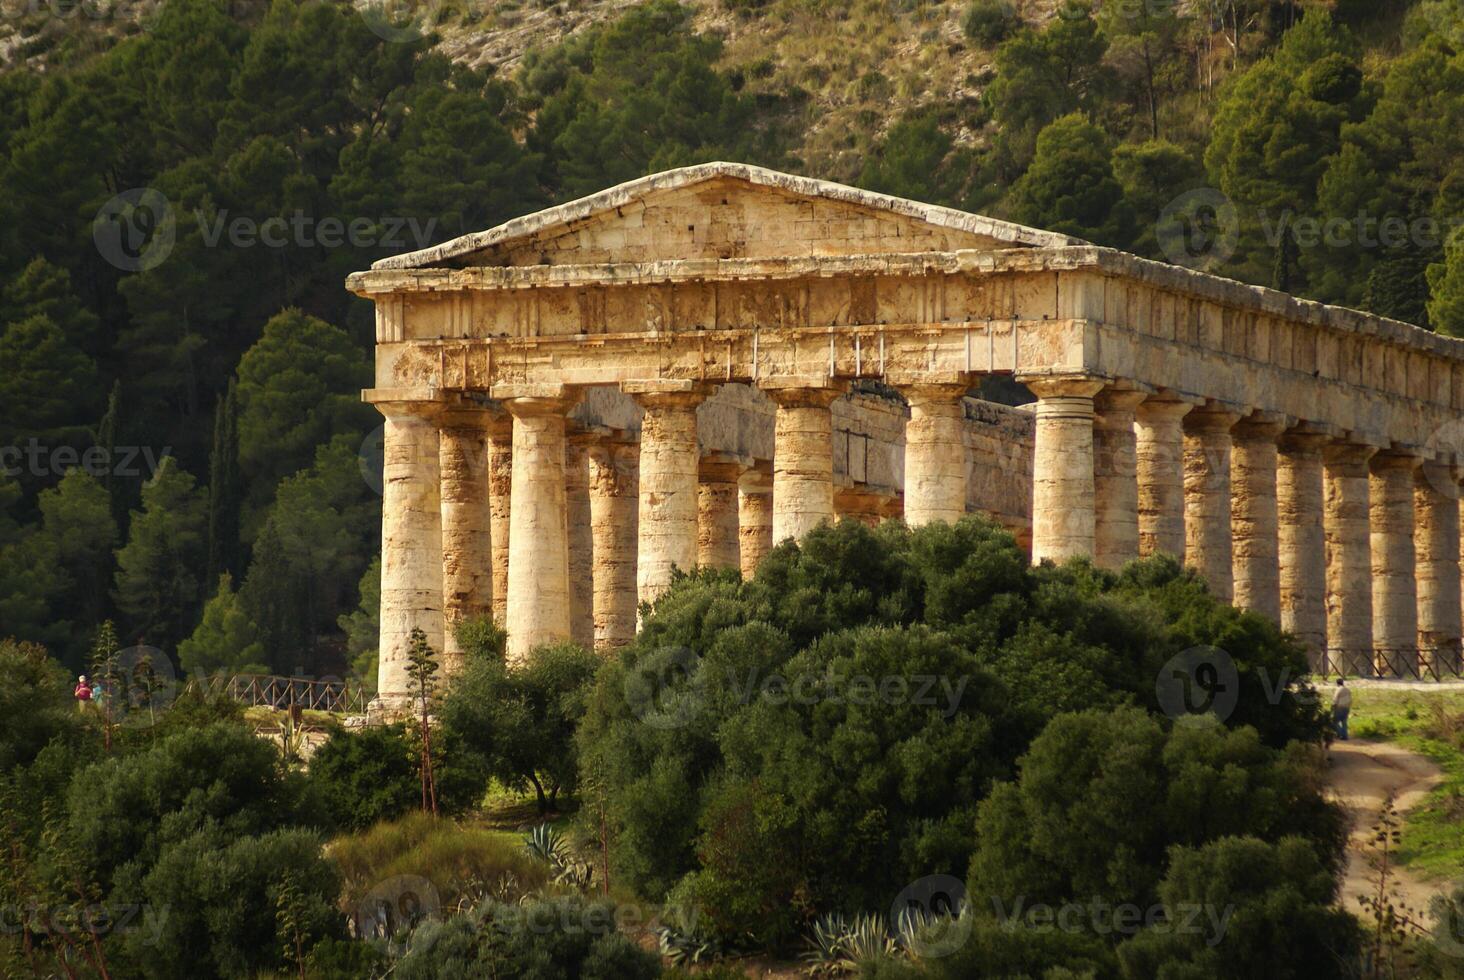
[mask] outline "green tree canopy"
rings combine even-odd
[[[178,645],[180,666],[189,675],[207,675],[223,672],[228,674],[249,673],[268,673],[268,657],[259,636],[258,628],[249,617],[233,587],[232,578],[227,572],[219,576],[216,592],[205,605],[200,623],[190,636]]]
[[[133,633],[158,646],[170,646],[185,635],[201,603],[201,573],[206,556],[206,502],[202,491],[195,487],[194,480],[172,457],[164,457],[155,475],[143,486],[141,508],[131,512],[127,541],[116,553],[115,600]]]

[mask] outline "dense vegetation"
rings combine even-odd
[[[230,704],[188,694],[148,712],[119,697],[104,710],[74,711],[65,674],[40,647],[0,643],[8,694],[34,707],[0,724],[0,754],[11,764],[0,779],[0,905],[24,911],[0,944],[0,971],[141,977],[376,976],[657,977],[664,967],[648,946],[683,964],[755,953],[808,957],[818,971],[906,977],[1148,977],[1355,976],[1371,938],[1335,903],[1347,831],[1344,812],[1324,797],[1323,716],[1303,674],[1303,652],[1268,622],[1213,600],[1195,576],[1160,558],[1111,574],[1083,562],[1030,568],[1010,535],[981,519],[919,529],[842,523],[778,547],[750,581],[707,571],[679,578],[649,613],[638,641],[610,661],[564,646],[536,650],[526,670],[504,670],[502,632],[486,621],[464,626],[464,681],[435,696],[434,722],[335,731],[308,763],[253,733]],[[1181,651],[1223,649],[1234,703],[1178,712],[1161,691]],[[532,786],[551,820],[522,837],[486,824],[485,793]],[[1406,937],[1426,957],[1449,953]]]
[[[225,5],[216,0],[167,0],[140,19],[53,18],[41,7],[14,21],[23,61],[0,74],[0,463],[0,634],[43,643],[78,669],[98,623],[112,617],[126,640],[164,649],[182,671],[358,672],[369,684],[376,637],[379,420],[356,396],[370,378],[371,308],[341,289],[342,276],[383,255],[438,241],[657,169],[715,158],[744,159],[1012,218],[1155,256],[1464,334],[1464,245],[1451,238],[1464,185],[1464,17],[1459,0],[1050,4],[990,0],[831,4],[818,0],[654,1],[597,21],[562,39],[543,34],[511,71],[471,70],[446,58],[423,31],[321,0]],[[431,6],[454,44],[531,12]]]

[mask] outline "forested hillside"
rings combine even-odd
[[[375,413],[357,401],[370,376],[371,307],[343,291],[343,276],[382,256],[434,243],[652,171],[712,159],[742,160],[987,213],[1464,336],[1464,236],[1449,237],[1464,206],[1464,0],[1113,0],[1100,5],[994,0],[734,0],[365,6],[305,0],[257,4],[180,0],[145,6],[45,5],[6,5],[0,27],[0,437],[0,635],[38,641],[78,665],[102,620],[175,656],[182,670],[371,671],[380,504]]]

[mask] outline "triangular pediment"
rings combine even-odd
[[[380,260],[372,268],[393,269],[489,266],[573,265],[696,259],[855,255],[1075,245],[1081,240],[950,209],[742,164],[710,163],[655,174],[423,250]]]

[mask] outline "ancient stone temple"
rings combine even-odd
[[[548,640],[620,645],[634,637],[638,603],[660,594],[675,569],[706,565],[752,569],[773,544],[833,519],[936,521],[984,511],[1009,526],[1038,561],[1084,555],[1109,568],[1158,551],[1176,555],[1233,603],[1279,621],[1329,665],[1357,673],[1457,672],[1461,653],[1459,448],[1464,446],[1464,342],[1358,312],[1333,308],[987,218],[737,164],[714,163],[657,174],[422,251],[386,259],[349,279],[348,288],[376,303],[376,382],[363,396],[385,416],[380,691],[385,702],[404,697],[406,637],[419,626],[454,669],[454,622],[491,611],[509,628],[511,657]]]

